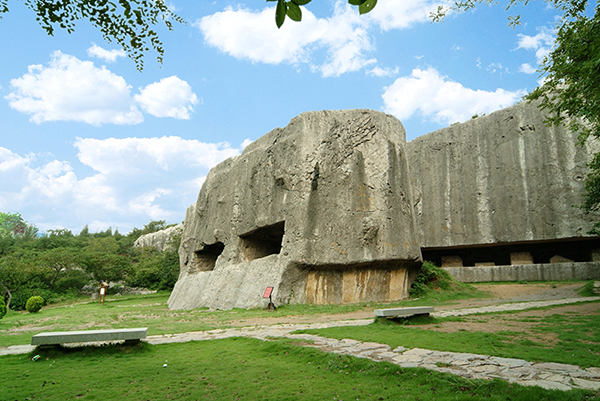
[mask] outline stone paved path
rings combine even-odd
[[[436,351],[417,348],[409,349],[398,347],[392,350],[388,345],[347,339],[340,340],[305,334],[292,334],[295,330],[364,325],[372,323],[374,319],[362,319],[308,324],[281,324],[266,326],[256,326],[155,336],[149,336],[145,341],[151,344],[212,340],[233,337],[249,337],[264,340],[281,337],[299,340],[306,346],[313,347],[329,352],[348,355],[380,361],[386,361],[406,368],[419,367],[469,378],[480,379],[498,378],[523,385],[539,386],[548,389],[568,390],[577,388],[600,391],[600,367],[581,368],[577,366],[557,363],[534,363],[521,359],[505,358],[474,354]],[[478,308],[459,309],[433,313],[435,317],[459,316],[468,314],[498,312],[600,300],[600,296],[546,301],[527,302],[497,305]],[[0,349],[0,355],[31,352],[33,346],[14,346]]]

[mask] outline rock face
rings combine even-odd
[[[134,247],[154,247],[163,252],[167,250],[170,246],[169,242],[174,235],[181,233],[183,229],[183,225],[179,223],[179,225],[167,228],[154,233],[146,234],[139,237],[134,243]]]
[[[527,264],[549,263],[556,255],[576,263],[600,259],[600,241],[586,235],[599,216],[586,215],[573,205],[581,205],[590,148],[577,146],[577,134],[556,127],[546,128],[543,116],[535,104],[521,104],[405,142],[405,132],[400,122],[391,116],[368,110],[310,112],[298,116],[285,129],[276,129],[249,145],[239,157],[226,160],[211,170],[194,205],[187,210],[180,250],[180,277],[168,302],[170,309],[205,307],[225,309],[265,305],[261,297],[267,285],[273,287],[274,303],[348,303],[364,301],[390,301],[405,297],[424,254],[458,270],[477,266],[491,271],[519,260],[511,271]]]
[[[180,250],[181,269],[179,279],[168,302],[170,309],[181,309],[202,306],[225,309],[236,307],[244,308],[262,305],[261,296],[267,286],[274,286],[273,299],[275,303],[340,303],[396,300],[407,296],[411,276],[421,261],[420,245],[416,233],[412,194],[405,144],[405,132],[400,122],[391,116],[367,110],[307,112],[293,119],[286,128],[273,130],[247,147],[241,155],[223,162],[211,170],[200,192],[197,202],[187,210]]]
[[[407,145],[412,181],[419,197],[416,209],[422,247],[441,247],[567,238],[585,236],[592,226],[595,216],[582,214],[581,210],[573,207],[581,204],[590,143],[583,147],[577,145],[577,135],[561,127],[547,127],[544,123],[545,118],[536,105],[524,102],[495,113],[459,124],[416,138]]]

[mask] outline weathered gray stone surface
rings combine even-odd
[[[586,215],[573,205],[581,204],[587,163],[595,145],[589,141],[584,148],[577,145],[577,134],[543,124],[545,118],[535,104],[521,104],[422,136],[406,144],[403,125],[391,115],[365,110],[310,112],[293,119],[287,127],[275,129],[248,146],[240,156],[222,162],[209,173],[196,203],[187,210],[180,252],[181,274],[169,301],[169,308],[180,309],[202,306],[224,308],[265,306],[261,296],[266,286],[274,286],[274,303],[342,303],[397,300],[408,295],[408,289],[421,258],[420,248],[467,248],[490,244],[529,243],[586,237],[598,215]],[[528,250],[510,250],[513,267],[491,260],[474,260],[482,266],[461,268],[465,259],[451,253],[441,256],[442,264],[464,275],[493,276],[490,280],[553,280],[597,277],[599,265],[556,263],[538,266]]]
[[[463,282],[482,282],[505,281],[550,281],[573,280],[595,280],[600,279],[600,262],[572,262],[570,263],[528,264],[524,265],[498,266],[480,266],[454,267],[444,268],[455,280]]]
[[[46,332],[37,334],[32,336],[31,345],[46,345],[72,343],[96,342],[126,340],[140,340],[147,337],[147,328],[132,328],[128,329],[118,329],[96,330],[71,331],[61,332]]]
[[[577,135],[559,127],[547,127],[544,123],[545,118],[536,105],[524,102],[514,106],[416,138],[407,144],[412,181],[415,188],[417,220],[423,247],[438,247],[554,239],[586,236],[597,216],[584,214],[573,205],[580,205],[591,142],[582,147],[577,145]]]
[[[374,315],[380,317],[388,317],[411,316],[423,314],[429,314],[434,312],[434,307],[407,307],[403,308],[374,309]]]
[[[134,243],[134,247],[152,247],[156,248],[161,251],[165,251],[169,248],[170,244],[169,242],[173,236],[178,234],[182,232],[183,228],[183,224],[179,224],[179,225],[167,228],[154,233],[146,234],[139,237]]]
[[[170,308],[177,309],[205,306],[213,308],[253,307],[262,305],[261,296],[266,286],[274,286],[273,299],[276,304],[289,302],[334,303],[400,299],[407,296],[411,272],[421,262],[420,245],[414,234],[416,230],[403,127],[394,117],[372,110],[304,112],[283,129],[275,129],[248,146],[240,156],[224,161],[209,172],[195,205],[187,210],[180,250],[181,274],[168,303]]]

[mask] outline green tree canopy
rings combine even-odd
[[[118,43],[135,63],[139,71],[143,70],[143,56],[151,50],[156,51],[158,61],[162,62],[164,51],[162,43],[155,28],[161,22],[171,31],[173,21],[184,23],[182,19],[171,11],[163,0],[66,0],[54,1],[24,0],[25,5],[32,10],[41,26],[49,35],[53,35],[56,28],[64,29],[69,33],[74,32],[77,22],[81,20],[87,20],[100,31],[105,40]],[[9,12],[9,0],[0,0],[0,14]]]
[[[27,227],[27,223],[23,219],[19,213],[8,213],[0,212],[0,237],[11,237],[15,238],[23,234]]]
[[[20,256],[9,255],[0,258],[0,292],[5,293],[8,298],[6,304],[7,308],[10,308],[13,293],[17,291],[25,285],[38,278],[41,273],[41,268],[35,264],[28,258]]]

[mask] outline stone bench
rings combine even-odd
[[[405,308],[398,308],[382,309],[378,309],[374,310],[375,316],[380,317],[405,317],[417,315],[428,315],[434,311],[434,307],[409,307]]]
[[[82,331],[52,332],[46,332],[37,334],[32,336],[31,345],[54,345],[68,343],[101,342],[125,340],[126,341],[139,341],[147,336],[147,328],[133,328],[129,329],[88,330]]]

